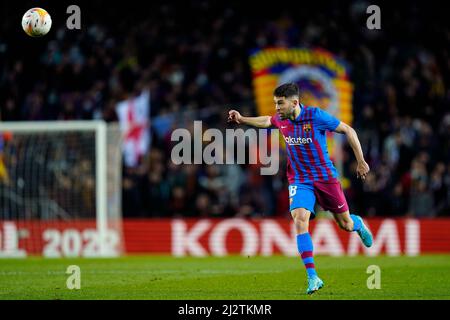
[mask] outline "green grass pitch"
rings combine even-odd
[[[242,257],[238,256],[198,258],[175,258],[167,256],[133,256],[114,259],[48,259],[33,257],[25,259],[0,259],[0,299],[177,299],[229,299],[233,300],[260,299],[281,299],[286,300],[311,299],[450,299],[450,255],[429,255],[417,257],[315,257],[317,271],[325,283],[325,287],[311,296],[305,295],[306,283],[306,276],[301,259],[281,256],[265,257]],[[66,285],[67,276],[66,270],[69,265],[79,265],[81,272],[81,288],[77,290],[69,290]],[[378,265],[381,270],[381,289],[368,289],[366,284],[369,276],[366,272],[368,265]]]

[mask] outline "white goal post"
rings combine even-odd
[[[122,164],[121,145],[122,137],[117,123],[109,124],[100,120],[92,121],[44,121],[22,122],[0,122],[0,257],[17,256],[25,256],[31,253],[51,257],[79,256],[94,257],[108,257],[120,255],[123,251],[123,241],[121,221],[121,174]]]

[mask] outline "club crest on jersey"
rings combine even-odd
[[[311,124],[307,123],[309,124],[304,124],[303,127],[303,131],[308,132],[312,131],[311,130]]]

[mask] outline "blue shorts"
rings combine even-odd
[[[299,184],[293,184],[289,185],[289,199],[290,211],[291,211],[297,208],[305,208],[311,212],[311,219],[315,218],[315,213],[314,206],[315,208],[316,198],[314,192],[314,187],[313,183],[303,183]]]

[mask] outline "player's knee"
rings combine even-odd
[[[304,209],[295,209],[292,214],[294,221],[295,226],[299,229],[304,230],[302,231],[307,231],[309,224],[309,218],[310,214],[309,211],[308,211]]]
[[[305,220],[305,219],[298,217],[296,218],[294,218],[294,224],[299,227],[307,227],[309,223],[310,222]]]
[[[298,208],[300,209],[295,209],[292,213],[292,214],[294,221],[299,221],[297,222],[301,223],[309,221],[309,211],[306,210],[306,209]]]

